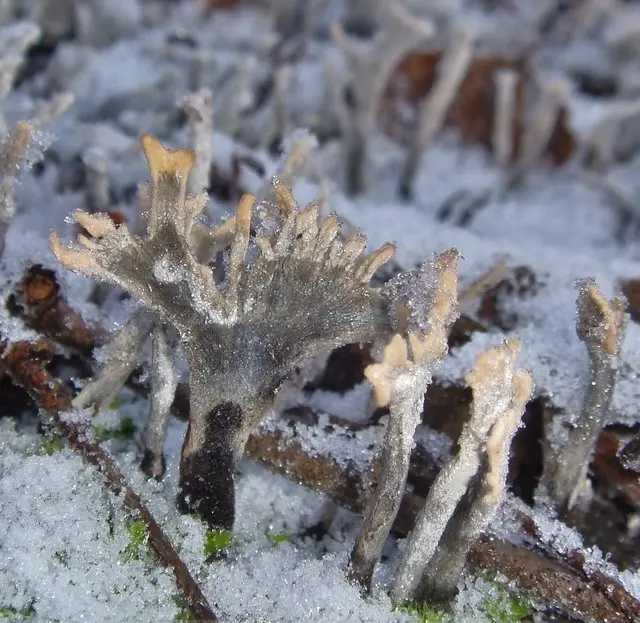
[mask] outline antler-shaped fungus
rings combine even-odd
[[[582,409],[561,450],[547,459],[547,472],[544,477],[548,491],[560,512],[566,512],[579,500],[584,488],[588,468],[600,431],[607,422],[615,388],[617,369],[627,320],[624,297],[617,297],[607,301],[593,280],[583,280],[579,285],[576,330],[578,337],[586,346],[589,356],[590,380]]]
[[[532,390],[532,379],[526,371],[516,370],[515,362],[520,349],[519,340],[509,339],[504,344],[482,353],[477,357],[474,369],[464,377],[473,392],[471,415],[458,440],[458,452],[442,469],[430,489],[424,506],[418,515],[392,589],[392,599],[401,602],[421,597],[425,592],[437,598],[450,595],[452,579],[454,589],[471,544],[486,527],[502,497],[508,454],[511,440]],[[485,452],[488,458],[489,468],[484,478],[487,491],[461,514],[459,504],[473,479],[480,470]],[[436,567],[445,578],[434,577]]]
[[[364,257],[365,239],[359,234],[343,242],[338,236],[338,220],[332,216],[319,223],[318,207],[312,203],[300,211],[288,188],[276,184],[273,195],[279,209],[274,230],[262,236],[252,236],[250,224],[254,198],[247,194],[240,200],[235,217],[224,284],[216,284],[211,267],[200,262],[190,244],[194,218],[204,203],[199,198],[186,198],[186,181],[195,158],[191,151],[170,151],[148,134],[140,139],[151,171],[151,205],[145,239],[135,237],[124,225],[116,226],[105,216],[76,211],[73,217],[95,238],[77,237],[84,249],[64,247],[54,233],[49,237],[54,254],[66,267],[77,272],[122,286],[178,333],[189,367],[190,403],[189,424],[181,456],[179,507],[199,512],[212,526],[231,528],[234,517],[234,469],[242,454],[250,431],[261,418],[284,379],[308,358],[342,345],[390,335],[395,327],[387,295],[368,286],[374,272],[392,256],[394,249],[390,243]],[[248,247],[260,253],[255,261],[247,263]]]
[[[431,380],[432,367],[444,357],[447,351],[447,338],[450,326],[457,317],[457,279],[456,272],[458,253],[454,250],[450,250],[437,257],[433,265],[435,276],[435,297],[429,313],[427,330],[421,335],[409,331],[408,340],[411,350],[410,356],[407,346],[407,340],[397,333],[384,349],[382,362],[366,367],[365,374],[371,383],[379,406],[388,406],[390,413],[383,447],[382,470],[376,490],[366,510],[363,524],[351,555],[350,575],[368,590],[370,587],[375,565],[379,558],[386,538],[398,512],[404,491],[415,430],[420,421],[426,390]]]

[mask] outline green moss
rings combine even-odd
[[[292,542],[292,536],[286,533],[273,533],[268,529],[264,532],[266,539],[270,542],[273,547],[275,547],[283,543],[288,543]]]
[[[122,398],[118,395],[109,405],[109,409],[114,410],[116,410],[122,406],[123,402]]]
[[[10,618],[14,620],[25,619],[29,618],[35,615],[35,610],[32,604],[31,604],[19,610],[11,606],[0,606],[0,619],[4,618],[8,619]]]
[[[195,619],[187,606],[181,608],[178,614],[174,617],[174,621],[178,623],[179,622],[191,623],[195,621]]]
[[[114,432],[114,438],[121,440],[128,440],[132,439],[136,431],[136,427],[131,418],[125,417],[120,421],[120,425]]]
[[[44,438],[42,442],[42,450],[45,455],[50,456],[58,452],[62,449],[62,441],[60,437],[56,436],[49,438]]]
[[[127,560],[139,560],[146,547],[148,540],[148,527],[145,521],[141,519],[137,519],[129,522],[126,527],[127,532],[129,536],[129,543],[123,551],[124,558]]]
[[[178,614],[176,614],[173,620],[177,623],[179,622],[190,623],[195,621],[184,595],[182,594],[176,594],[172,598],[178,609]]]
[[[532,615],[535,611],[531,603],[522,597],[510,594],[506,589],[498,585],[495,585],[498,595],[495,597],[485,599],[483,603],[483,609],[487,617],[494,623],[519,623],[524,619]]]
[[[99,440],[103,441],[111,439],[115,439],[121,441],[126,441],[132,439],[136,431],[136,427],[131,418],[126,417],[122,418],[117,428],[112,429],[108,429],[103,426],[94,426],[94,434]]]
[[[394,610],[400,611],[415,617],[421,623],[450,623],[452,620],[449,614],[431,607],[427,604],[415,602],[411,602],[403,605],[394,607]]]
[[[205,533],[204,544],[204,555],[208,558],[227,549],[232,541],[232,533],[227,530],[217,530],[213,531],[208,531]]]

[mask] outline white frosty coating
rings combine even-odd
[[[347,391],[341,394],[335,392],[323,390],[317,390],[307,397],[299,398],[299,404],[304,404],[313,409],[356,422],[364,422],[371,414],[371,390],[368,381],[363,381]]]
[[[521,510],[527,515],[532,517],[535,523],[536,534],[540,541],[553,547],[555,551],[562,553],[578,551],[585,556],[585,565],[587,569],[597,570],[603,573],[608,577],[620,583],[635,599],[640,599],[640,573],[636,571],[619,571],[614,564],[606,560],[606,556],[597,546],[585,547],[582,537],[574,530],[562,522],[551,517],[547,509],[533,509],[517,498],[508,495],[499,515],[494,520],[491,531],[497,536],[502,537],[517,544],[522,542],[522,537],[509,531],[518,524],[518,519],[514,518],[514,514]]]
[[[378,426],[371,426],[358,431],[353,431],[342,428],[334,424],[328,414],[319,413],[317,419],[317,424],[311,426],[301,423],[296,423],[293,429],[279,422],[279,418],[275,413],[268,416],[258,425],[262,430],[279,432],[284,439],[295,438],[305,453],[314,456],[330,457],[335,460],[338,466],[343,469],[354,467],[363,474],[371,465],[373,454],[373,448],[378,445],[384,433],[384,427]]]
[[[154,276],[160,281],[166,283],[176,283],[185,279],[185,273],[182,267],[173,263],[170,257],[165,255],[160,257],[154,264],[153,271]]]

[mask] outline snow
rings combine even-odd
[[[64,220],[75,208],[87,208],[81,161],[96,146],[105,154],[111,196],[134,232],[140,217],[135,194],[148,175],[137,141],[139,132],[151,131],[172,146],[184,146],[187,134],[178,106],[187,93],[204,84],[214,92],[213,158],[221,170],[229,173],[233,154],[252,154],[266,167],[265,179],[243,166],[237,179],[241,189],[261,193],[281,160],[255,145],[260,142],[269,106],[253,110],[281,51],[273,15],[250,2],[205,20],[194,2],[167,3],[154,0],[102,3],[92,0],[83,7],[102,11],[79,28],[79,38],[60,41],[49,63],[1,101],[7,123],[32,116],[40,101],[66,89],[76,96],[76,104],[54,124],[41,130],[28,160],[46,155],[38,167],[22,166],[16,185],[17,214],[10,225],[0,266],[0,292],[4,301],[29,264],[38,263],[55,270],[63,296],[85,317],[111,329],[121,325],[135,306],[114,288],[101,308],[91,301],[96,284],[60,268],[48,248],[49,229],[72,235]],[[474,334],[468,343],[455,348],[433,375],[438,382],[461,383],[478,353],[512,335],[523,342],[518,365],[533,371],[537,393],[563,412],[555,422],[556,444],[579,412],[588,378],[588,356],[575,331],[576,279],[593,276],[608,298],[618,292],[620,278],[640,277],[640,255],[632,226],[619,236],[620,214],[574,162],[558,171],[541,164],[518,189],[502,190],[503,175],[483,148],[461,144],[455,132],[442,132],[421,159],[412,203],[399,201],[396,190],[407,147],[379,134],[372,136],[365,193],[354,200],[343,193],[342,140],[324,140],[311,158],[311,174],[296,181],[294,193],[301,206],[321,194],[319,182],[331,187],[329,209],[367,234],[369,251],[391,240],[397,244],[395,265],[407,271],[451,246],[461,250],[460,283],[468,283],[507,255],[509,267],[529,266],[542,286],[534,295],[507,297],[500,308],[515,319],[511,328]],[[237,528],[228,560],[205,564],[203,552],[204,527],[193,518],[178,515],[174,505],[183,424],[171,422],[166,447],[168,472],[161,482],[146,481],[138,469],[146,404],[125,393],[125,405],[101,415],[93,424],[116,427],[121,417],[132,417],[138,431],[133,441],[110,440],[106,444],[178,548],[223,621],[401,621],[409,618],[393,611],[383,589],[398,560],[398,549],[391,540],[373,598],[367,601],[343,578],[346,561],[360,520],[341,510],[321,543],[300,535],[322,517],[325,500],[246,461],[238,477]],[[0,606],[34,613],[33,620],[172,621],[178,612],[174,579],[147,554],[139,560],[123,560],[129,518],[92,469],[68,448],[46,456],[33,422],[0,419]],[[570,75],[587,70],[620,83],[620,97],[598,98],[570,91],[571,125],[582,145],[601,121],[637,95],[638,9],[626,6],[603,30],[585,10],[573,41],[549,41],[538,62],[553,74]],[[321,390],[297,398],[319,415],[317,425],[295,424],[295,433],[307,453],[333,457],[339,466],[367,471],[384,432],[384,425],[349,432],[331,425],[331,415],[361,423],[371,408],[365,381],[341,395]],[[292,127],[325,123],[325,62],[344,63],[327,33],[327,25],[342,13],[343,2],[320,7],[314,39],[283,61],[292,70],[291,84],[285,96]],[[547,3],[515,2],[512,12],[483,10],[470,0],[458,0],[431,6],[411,1],[417,9],[451,15],[472,28],[486,49],[505,49],[513,41],[524,46]],[[626,331],[610,422],[636,425],[640,391],[640,326],[630,321]],[[615,162],[604,176],[634,205],[638,197],[638,124],[628,123],[614,147],[633,152],[626,162]],[[481,621],[478,605],[489,590],[482,580],[467,578],[455,609],[457,620]],[[464,229],[456,225],[456,213],[443,219],[442,205],[462,191],[468,198],[489,197]],[[585,551],[579,536],[541,511],[535,520],[544,539]],[[619,579],[632,594],[640,597],[638,572],[619,573],[599,550],[586,551],[589,564]],[[38,335],[0,305],[0,334],[10,342],[38,339]],[[427,427],[419,427],[416,439],[443,463],[453,442]],[[155,275],[168,283],[180,278],[181,268],[160,257]],[[514,538],[507,512],[494,521],[493,531]],[[233,203],[211,199],[210,216],[229,214]],[[15,22],[13,37],[31,37],[35,23]],[[271,545],[264,530],[291,535],[291,542]],[[37,21],[36,2],[28,2],[21,14]],[[248,69],[244,86],[233,81],[242,66]],[[73,412],[69,421],[87,423],[89,414]],[[272,415],[261,424],[268,429],[280,425]]]

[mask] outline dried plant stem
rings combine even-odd
[[[589,374],[590,380],[581,412],[563,448],[553,459],[548,486],[551,496],[561,513],[569,510],[578,500],[584,488],[588,466],[601,430],[607,422],[615,387],[616,374],[626,322],[625,301],[620,297],[609,300],[603,297],[594,281],[583,281],[580,286],[577,304],[578,316],[576,327],[578,337],[585,343],[589,356]]]
[[[54,354],[49,343],[43,340],[37,343],[17,342],[10,345],[2,360],[14,382],[25,389],[41,410],[48,415],[73,447],[104,476],[108,487],[117,495],[123,494],[124,505],[136,516],[145,521],[148,527],[150,545],[156,553],[160,562],[173,570],[177,585],[183,592],[195,621],[217,621],[203,593],[149,509],[126,481],[113,459],[88,431],[61,417],[61,413],[72,409],[70,391],[60,382],[49,375],[45,368],[46,360]]]

